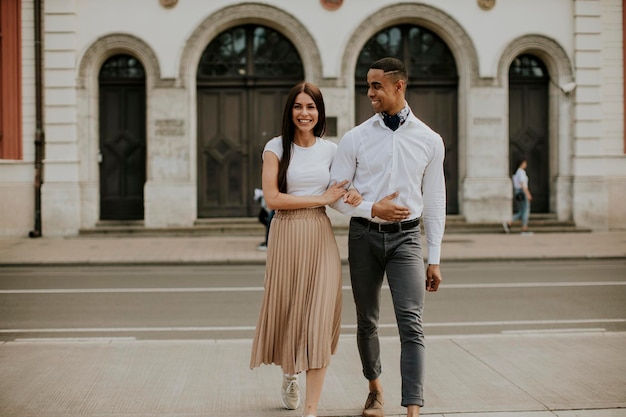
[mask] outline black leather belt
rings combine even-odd
[[[381,223],[373,222],[367,219],[360,217],[353,217],[352,219],[356,222],[362,225],[366,226],[370,229],[376,230],[380,232],[399,232],[404,230],[406,231],[418,226],[420,223],[420,218],[410,220],[401,222],[389,223]]]

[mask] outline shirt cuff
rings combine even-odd
[[[371,219],[372,217],[372,208],[374,203],[372,202],[367,201],[363,201],[355,208],[354,215],[358,217],[362,217],[367,219]]]
[[[436,264],[436,265],[440,264],[440,262],[441,246],[428,246],[428,264]]]

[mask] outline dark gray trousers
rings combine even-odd
[[[425,272],[421,246],[420,228],[415,226],[412,230],[388,233],[380,232],[376,229],[356,222],[352,219],[350,223],[349,236],[349,260],[351,281],[357,316],[357,342],[365,378],[372,381],[381,375],[380,348],[378,336],[378,326],[381,288],[385,272],[390,289],[401,343],[402,406],[415,405],[423,406],[424,356],[425,345],[422,324],[422,315],[425,292]]]

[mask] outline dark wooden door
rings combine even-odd
[[[253,100],[252,111],[252,123],[251,136],[252,140],[251,147],[252,157],[248,166],[251,188],[261,188],[262,158],[262,152],[268,140],[276,136],[280,135],[282,126],[282,118],[284,106],[290,88],[286,87],[277,87],[275,88],[258,88],[254,90],[252,94]],[[258,214],[255,206],[251,215]]]
[[[444,164],[444,174],[446,179],[447,199],[447,214],[459,214],[458,187],[459,180],[458,165],[458,79],[454,57],[445,43],[437,34],[423,27],[412,25],[400,25],[387,28],[374,35],[365,45],[359,56],[355,73],[356,95],[355,100],[356,122],[360,123],[373,115],[370,101],[367,96],[366,74],[372,62],[386,56],[396,57],[404,62],[409,76],[406,98],[411,108],[417,117],[442,136],[445,144],[446,154]]]
[[[203,116],[198,118],[198,174],[199,217],[218,216],[242,216],[246,214],[245,202],[248,192],[247,181],[246,168],[249,153],[248,116],[247,111],[249,106],[246,91],[239,89],[203,89],[198,91],[198,112]]]
[[[424,122],[442,137],[445,145],[444,173],[446,181],[447,207],[447,214],[459,214],[458,191],[458,144],[457,87],[433,87],[409,88],[407,92],[407,101],[418,118]]]
[[[267,141],[281,133],[282,116],[285,99],[291,87],[304,78],[303,69],[299,55],[291,43],[281,34],[270,28],[254,25],[245,25],[229,29],[222,33],[207,46],[200,60],[197,77],[198,145],[198,218],[257,216],[259,204],[253,200],[254,188],[261,188],[262,151]]]
[[[255,205],[251,204],[254,188],[261,188],[262,152],[267,140],[280,134],[283,108],[288,89],[282,88],[262,88],[251,90],[240,88],[203,88],[198,91],[198,110],[204,117],[199,118],[198,131],[199,144],[198,161],[198,173],[199,217],[214,217],[253,216],[258,211]]]
[[[144,186],[146,179],[146,92],[143,76],[129,81],[128,77],[116,77],[107,72],[105,64],[100,76],[99,105],[99,119],[100,133],[99,137],[100,157],[100,220],[139,220],[144,218]],[[125,56],[119,59],[128,60],[129,57]]]
[[[550,213],[550,182],[549,159],[549,134],[548,125],[549,103],[547,71],[538,59],[528,55],[519,58],[519,62],[515,63],[510,71],[509,90],[509,146],[511,174],[516,170],[518,160],[525,157],[528,163],[526,170],[529,180],[529,188],[533,196],[531,204],[531,212],[540,213]]]

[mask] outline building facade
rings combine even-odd
[[[5,77],[6,34],[3,38],[2,127],[12,126],[11,136],[3,135],[0,159],[0,235],[68,236],[112,222],[138,224],[147,228],[191,227],[204,219],[254,217],[258,209],[252,190],[260,186],[261,152],[266,141],[279,134],[284,97],[292,85],[303,79],[319,85],[325,98],[329,128],[326,138],[337,142],[346,131],[372,114],[366,94],[365,76],[369,63],[382,56],[396,56],[406,62],[410,75],[407,99],[416,115],[441,134],[446,145],[445,173],[448,187],[448,213],[471,223],[496,222],[509,218],[512,208],[511,172],[518,157],[527,157],[534,213],[545,213],[598,231],[626,228],[626,211],[620,205],[626,197],[626,160],[624,132],[624,0],[442,0],[410,1],[388,0],[268,0],[255,2],[187,0],[2,0],[2,18],[11,4],[21,25],[13,32],[12,62],[21,62],[21,70]],[[22,91],[6,93],[13,79]],[[330,213],[334,222],[347,222],[339,213]],[[11,103],[21,111],[9,114]]]

